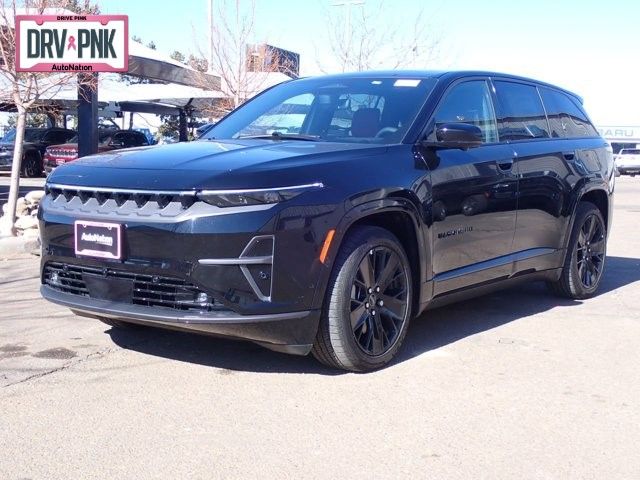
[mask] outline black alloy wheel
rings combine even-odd
[[[595,295],[603,276],[606,256],[607,230],[603,215],[596,205],[589,202],[581,202],[576,209],[573,227],[569,242],[567,246],[567,253],[558,280],[548,283],[552,291],[561,296],[572,299],[585,299]]]
[[[350,316],[352,331],[357,344],[366,355],[377,356],[386,353],[396,342],[403,328],[408,308],[408,275],[397,253],[386,247],[376,247],[368,252],[360,262],[351,288],[351,307]]]
[[[588,289],[598,284],[604,268],[605,250],[605,229],[601,217],[592,213],[584,220],[578,236],[575,260],[577,267],[579,276],[583,286]]]
[[[357,226],[348,232],[337,254],[328,286],[321,320],[312,352],[317,359],[330,367],[359,372],[374,370],[383,366],[392,360],[398,351],[406,334],[412,311],[413,290],[411,266],[401,243],[392,233],[382,228],[373,226]]]

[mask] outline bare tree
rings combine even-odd
[[[229,97],[226,102],[217,102],[218,109],[229,110],[236,107],[269,85],[269,73],[279,72],[289,76],[295,76],[292,62],[276,50],[267,48],[265,42],[257,43],[255,37],[255,0],[215,0],[211,5],[210,19],[211,27],[207,48],[203,49],[201,39],[195,39],[200,58],[207,58],[211,72],[221,77],[222,89]],[[194,62],[189,62],[192,67],[198,69]]]
[[[66,86],[78,80],[75,73],[61,74],[34,72],[16,72],[15,66],[17,38],[14,23],[15,15],[19,13],[41,14],[47,9],[60,9],[70,4],[78,8],[78,1],[72,2],[61,0],[23,0],[18,8],[16,0],[0,0],[0,103],[13,106],[17,110],[15,143],[13,153],[10,188],[6,214],[0,220],[0,235],[15,235],[15,218],[23,153],[23,144],[27,113],[35,109],[41,99],[49,99]],[[92,76],[82,76],[86,78]]]
[[[398,4],[381,0],[344,0],[336,2],[325,14],[325,21],[328,28],[324,44],[329,46],[331,60],[325,60],[319,63],[320,69],[325,72],[334,71],[359,71],[377,69],[392,69],[412,67],[423,68],[437,59],[442,41],[431,23],[427,20],[428,16],[424,7],[413,13],[411,22],[407,22],[407,17],[394,14]],[[322,50],[316,46],[318,53]]]

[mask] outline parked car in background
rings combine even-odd
[[[67,129],[54,127],[55,128],[26,128],[23,145],[23,150],[21,174],[26,177],[38,177],[42,175],[44,169],[43,162],[43,157],[48,146],[67,142],[76,135],[75,131]],[[0,141],[0,171],[10,171],[12,167],[16,133],[15,129],[8,132]]]
[[[596,294],[603,275],[615,183],[612,148],[597,132],[576,94],[543,82],[498,73],[391,71],[337,75],[293,80],[274,87],[252,98],[215,125],[200,141],[89,156],[51,174],[39,212],[42,247],[41,293],[46,299],[117,328],[138,324],[246,339],[277,351],[302,355],[310,353],[330,367],[359,371],[377,369],[391,361],[399,350],[412,318],[431,308],[526,280],[546,281],[555,293],[569,299],[586,299]]]
[[[131,130],[107,130],[99,133],[98,148],[98,153],[119,149],[150,145],[147,138],[142,132]],[[44,156],[44,170],[47,175],[58,166],[72,161],[78,159],[78,151],[77,136],[74,136],[69,143],[51,146],[46,148]]]
[[[633,177],[640,172],[640,149],[636,148],[632,148],[630,149],[622,149],[616,156],[615,160],[617,168],[620,174],[627,174]]]
[[[135,128],[132,130],[140,132],[146,137],[149,144],[149,145],[153,145],[157,143],[157,142],[154,136],[149,128]]]

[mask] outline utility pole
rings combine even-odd
[[[209,38],[208,36],[209,44],[209,60],[208,71],[212,72],[213,70],[214,50],[213,45],[214,40],[213,29],[213,8],[214,8],[213,4],[214,0],[206,0],[208,7],[208,20],[209,32],[208,30]]]
[[[345,33],[344,40],[346,44],[350,43],[352,31],[351,18],[351,10],[352,6],[362,6],[365,4],[365,0],[344,0],[339,2],[333,3],[332,6],[337,7],[346,7],[345,24]]]

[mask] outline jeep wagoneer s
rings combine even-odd
[[[411,319],[426,309],[523,280],[545,280],[556,294],[580,300],[594,295],[603,276],[615,178],[611,148],[597,133],[577,95],[549,84],[515,76],[484,72],[393,71],[336,75],[295,80],[272,87],[230,113],[196,142],[120,150],[87,157],[56,169],[47,180],[46,194],[39,212],[42,237],[41,293],[46,299],[116,327],[138,324],[199,332],[249,340],[277,351],[303,355],[310,353],[331,367],[357,371],[375,370],[391,361],[399,350]]]

